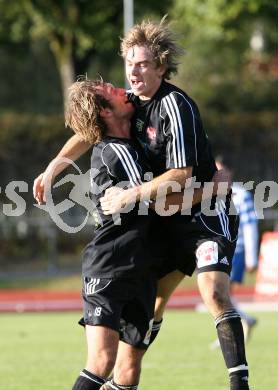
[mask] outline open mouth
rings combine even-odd
[[[144,83],[141,81],[135,80],[131,80],[131,83],[132,87],[138,87],[142,85]]]

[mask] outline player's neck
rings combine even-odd
[[[138,95],[139,99],[144,102],[152,99],[153,97],[157,92],[161,86],[161,85],[163,81],[164,80],[160,80],[162,81],[149,91],[147,95]]]
[[[120,138],[131,138],[130,131],[130,121],[128,120],[117,120],[119,121],[114,121],[114,123],[109,126],[108,125],[108,130],[107,135],[110,136]]]

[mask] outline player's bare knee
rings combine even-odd
[[[104,352],[101,356],[101,358],[99,360],[99,365],[101,365],[106,368],[109,372],[111,372],[114,366],[116,358],[116,356],[105,353]]]
[[[138,363],[131,365],[133,366],[128,367],[128,368],[125,375],[130,379],[128,380],[132,383],[137,381],[135,380],[140,377],[141,369],[141,364],[137,362]]]
[[[211,314],[214,316],[220,315],[223,311],[230,309],[232,306],[230,298],[229,287],[229,278],[227,274],[216,272],[201,273],[198,278],[198,283],[199,287],[203,300]]]
[[[127,384],[133,383],[137,383],[139,380],[141,372],[141,364],[135,363],[134,361],[134,364],[130,365],[125,365],[117,366],[117,370],[115,367],[114,374],[114,378],[116,383]]]
[[[126,384],[131,383],[136,383],[136,382],[140,376],[141,370],[141,365],[137,363],[132,361],[133,362],[129,362],[123,363],[125,362],[118,363],[114,370],[114,378],[116,383]]]
[[[205,293],[201,294],[203,295],[204,303],[206,304],[207,308],[214,317],[215,317],[231,307],[232,306],[229,295],[227,292],[218,285],[217,284],[209,288]]]
[[[222,289],[215,286],[215,287],[212,292],[211,300],[215,307],[219,308],[221,310],[225,310],[225,309],[227,302],[227,298]]]
[[[99,350],[101,351],[97,351],[94,355],[88,357],[87,364],[88,369],[94,373],[100,376],[105,377],[109,375],[113,368],[115,363],[116,358],[116,354],[114,353],[108,353],[111,351]]]

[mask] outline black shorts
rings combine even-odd
[[[149,344],[154,314],[154,309],[157,287],[157,279],[155,275],[151,274],[135,279],[97,279],[88,277],[84,277],[83,284],[84,317],[79,323],[83,325],[90,325],[95,326],[99,325],[107,327],[119,332],[120,340],[138,348],[147,349]]]
[[[237,215],[228,215],[224,209],[211,216],[201,212],[195,214],[193,218],[189,222],[187,216],[183,220],[183,216],[174,217],[167,222],[168,240],[169,245],[172,249],[171,254],[160,269],[159,276],[160,278],[177,269],[186,275],[191,275],[196,267],[197,272],[220,271],[224,272],[230,275],[237,237],[239,220]]]
[[[162,278],[173,271],[181,268],[180,262],[181,258],[178,253],[178,249],[176,246],[179,240],[177,235],[173,231],[173,227],[176,228],[176,216],[170,217],[162,217],[157,215],[153,222],[152,230],[152,234],[150,236],[150,241],[149,245],[152,250],[153,256],[157,258],[156,264],[154,267],[158,280]],[[196,266],[195,260],[186,259],[188,260],[182,262],[182,272],[188,276],[192,276]],[[184,217],[182,220],[184,226]],[[183,260],[185,258],[182,256]]]

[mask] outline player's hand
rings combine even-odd
[[[111,187],[105,191],[105,195],[100,199],[101,206],[104,214],[109,215],[125,211],[125,208],[136,202],[136,194],[133,188],[129,189],[124,189],[117,187]]]
[[[231,173],[229,170],[225,169],[221,169],[221,170],[216,171],[212,179],[213,183],[214,183],[213,194],[216,195],[227,195],[227,193],[231,190],[232,184],[232,178]]]
[[[50,188],[55,177],[51,174],[46,171],[42,173],[34,180],[33,187],[33,194],[34,198],[39,205],[44,204],[46,201],[45,197],[46,191]]]
[[[43,179],[44,173],[42,173],[34,180],[33,187],[33,194],[34,198],[38,204],[42,204],[45,202],[44,195],[44,183]]]
[[[114,214],[121,210],[124,205],[123,202],[123,193],[124,189],[117,187],[110,187],[112,188],[108,188],[105,192],[105,194],[101,199],[100,197],[100,201],[103,213],[106,215]]]

